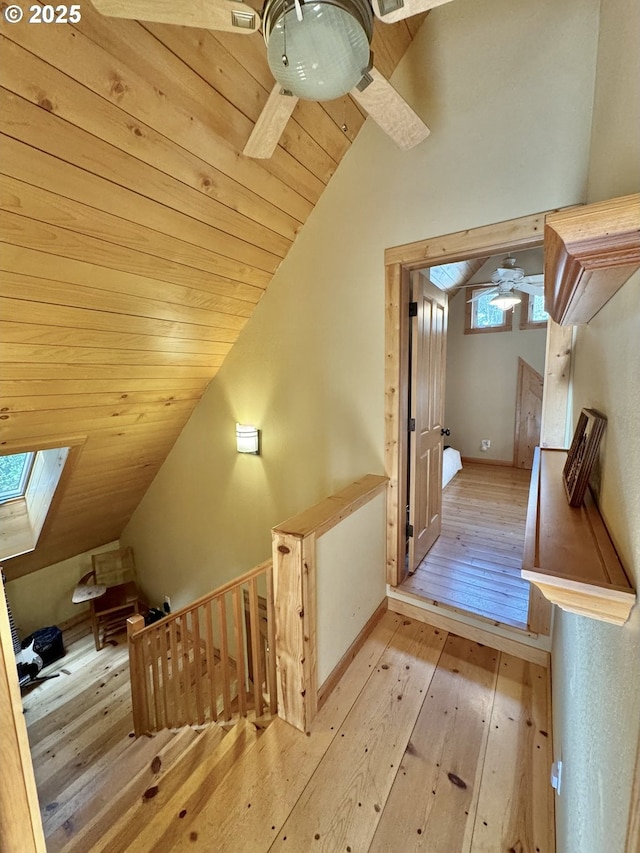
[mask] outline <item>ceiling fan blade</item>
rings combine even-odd
[[[542,283],[538,284],[534,283],[522,282],[515,285],[516,289],[522,292],[532,295],[544,295],[544,287]]]
[[[267,159],[271,157],[276,148],[287,123],[298,101],[297,97],[285,93],[279,83],[276,82],[245,146],[243,152],[246,156],[259,159]]]
[[[544,274],[539,274],[537,275],[529,275],[524,277],[522,281],[525,283],[538,284],[542,285],[544,281]]]
[[[498,287],[494,287],[489,289],[484,290],[473,295],[471,299],[467,300],[468,303],[478,300],[488,295],[500,292]]]
[[[362,83],[349,92],[352,96],[395,143],[400,149],[409,150],[425,139],[430,133],[429,129],[408,104],[377,69],[372,68],[364,75]]]
[[[188,2],[176,2],[176,0],[92,0],[93,5],[102,15],[170,24],[174,24],[249,35],[259,29],[261,22],[260,15],[249,6],[236,0],[188,0]]]
[[[448,2],[451,0],[372,0],[372,4],[375,15],[381,20],[386,23],[392,23],[424,12]]]

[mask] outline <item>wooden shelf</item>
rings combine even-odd
[[[544,247],[545,251],[545,308],[555,322],[562,325],[584,324],[589,322],[604,305],[640,266],[640,193],[589,205],[569,209],[548,215],[545,221]]]
[[[583,506],[569,507],[561,475],[568,452],[562,450],[536,448],[528,505],[522,577],[536,585],[547,599],[567,611],[620,625],[625,623],[636,600],[635,592],[627,577],[592,496],[588,491]]]

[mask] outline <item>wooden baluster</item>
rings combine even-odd
[[[273,573],[271,566],[266,569],[267,593],[267,639],[268,645],[266,666],[267,664],[267,678],[269,698],[269,710],[271,714],[277,714],[278,710],[277,688],[276,675],[276,646],[275,629],[274,606]]]
[[[147,731],[155,731],[155,719],[153,697],[153,691],[151,679],[149,637],[148,633],[143,633],[141,639],[142,660],[143,662],[142,671],[145,694],[145,703],[147,718]]]
[[[149,730],[153,732],[158,731],[158,721],[156,717],[155,693],[153,679],[153,673],[154,667],[152,637],[148,632],[142,635],[143,639],[142,645],[144,657],[144,678],[145,688],[147,692],[147,712],[149,716]]]
[[[238,694],[238,706],[240,717],[246,717],[247,713],[247,699],[245,665],[243,618],[243,609],[240,594],[240,590],[237,586],[232,592],[234,633],[236,649],[236,678]]]
[[[171,719],[172,725],[178,727],[184,725],[185,719],[182,710],[182,693],[180,681],[180,657],[178,645],[177,624],[177,619],[173,619],[169,626],[169,640],[171,656],[171,681],[172,713]]]
[[[192,693],[193,685],[191,659],[191,639],[189,625],[189,611],[180,617],[181,659],[182,659],[183,685],[183,696],[186,724],[190,725],[195,722],[195,715],[193,711]]]
[[[172,724],[169,711],[170,705],[169,695],[170,685],[168,671],[168,641],[167,634],[168,628],[164,622],[158,626],[159,650],[162,677],[161,681],[162,705],[164,717],[164,723],[165,727],[170,728]]]
[[[193,663],[195,694],[196,714],[198,724],[202,725],[204,722],[204,712],[202,690],[202,684],[203,680],[202,667],[201,640],[200,635],[199,612],[198,608],[195,608],[192,613],[192,635],[193,657]]]
[[[260,632],[258,593],[257,582],[256,578],[252,578],[249,583],[250,627],[250,631],[253,671],[253,686],[255,709],[256,716],[261,716],[263,712],[263,651]]]
[[[216,721],[218,716],[217,711],[217,696],[215,672],[216,661],[215,660],[215,651],[213,631],[213,623],[211,607],[211,603],[207,603],[205,607],[206,647],[206,652],[207,668],[209,687],[209,699],[211,720]]]
[[[137,737],[149,730],[146,712],[146,697],[144,691],[143,663],[140,638],[134,635],[144,627],[144,618],[138,614],[127,619],[127,631],[129,654],[129,664],[134,732]]]
[[[218,615],[220,624],[221,644],[221,663],[223,679],[222,689],[223,691],[223,716],[226,721],[230,720],[231,716],[231,701],[230,688],[229,665],[228,636],[227,626],[226,603],[224,596],[220,596],[217,600]]]
[[[150,660],[153,691],[153,701],[155,721],[155,730],[157,731],[163,728],[162,705],[162,700],[160,684],[159,671],[160,657],[158,631],[155,629],[149,632],[149,640]]]

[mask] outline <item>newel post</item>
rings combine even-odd
[[[315,713],[314,700],[316,689],[313,679],[315,673],[313,663],[314,654],[313,643],[315,639],[312,627],[315,601],[310,600],[307,574],[304,563],[304,538],[299,536],[273,529],[273,572],[278,708],[279,716],[300,730],[307,731]]]
[[[139,613],[127,618],[127,633],[129,656],[130,681],[132,701],[132,712],[135,736],[139,736],[147,731],[149,727],[147,716],[147,698],[145,694],[144,660],[143,660],[141,643],[136,641],[136,636],[144,627],[144,619]]]

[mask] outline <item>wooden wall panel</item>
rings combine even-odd
[[[103,17],[85,3],[78,25],[30,26],[26,21],[3,29],[0,42],[4,58],[0,108],[0,453],[72,444],[71,468],[65,471],[36,551],[4,563],[9,579],[117,538],[230,350],[366,117],[348,96],[329,103],[299,102],[272,159],[258,162],[240,154],[273,84],[261,35],[247,37]],[[390,75],[423,19],[424,14],[410,22],[377,26],[373,44],[378,69]]]

